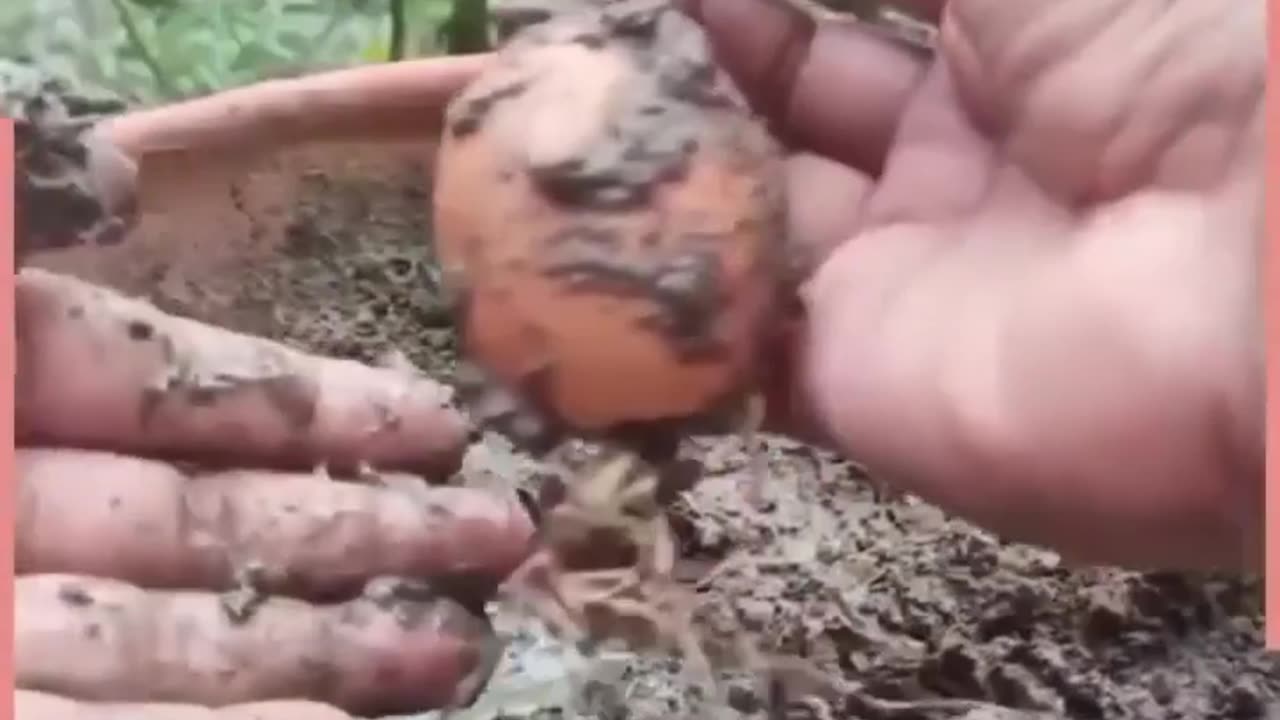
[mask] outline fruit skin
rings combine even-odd
[[[530,405],[543,420],[584,437],[638,429],[726,425],[736,404],[760,382],[762,347],[778,316],[787,273],[782,152],[725,74],[715,65],[700,27],[664,2],[631,0],[563,14],[520,30],[501,50],[493,66],[452,102],[435,172],[434,205],[437,247],[446,282],[457,300],[456,314],[465,352],[496,383]]]

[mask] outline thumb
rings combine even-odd
[[[705,29],[720,63],[731,73],[757,111],[769,119],[775,133],[793,147],[818,153],[872,174],[879,173],[900,115],[929,60],[851,17],[847,20],[830,15],[819,16],[802,7],[800,0],[684,0],[683,6]],[[940,14],[943,0],[913,0],[930,15]]]

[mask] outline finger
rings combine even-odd
[[[809,386],[814,343],[822,343],[817,358],[844,365],[846,356],[826,347],[833,332],[828,326],[844,323],[850,307],[867,313],[944,244],[956,240],[937,233],[914,233],[905,238],[899,233],[858,234],[863,228],[919,220],[922,216],[951,218],[971,208],[990,183],[991,157],[984,144],[976,139],[953,96],[946,66],[936,65],[928,70],[919,91],[902,113],[900,131],[903,138],[890,154],[891,169],[875,181],[827,159],[808,157],[793,157],[788,168],[789,241],[809,250],[817,265],[804,293],[809,316],[779,331],[768,389],[769,427],[818,445],[836,448],[816,401],[823,394]],[[838,289],[840,300],[829,300]]]
[[[802,275],[807,276],[819,268],[829,255],[853,235],[874,185],[867,175],[836,161],[811,153],[798,153],[788,158],[786,166],[787,190],[787,236],[791,254],[802,256]],[[784,433],[817,444],[826,444],[806,400],[805,388],[797,384],[798,370],[803,364],[805,321],[802,315],[796,321],[785,323],[774,329],[775,335],[769,345],[774,349],[767,361],[768,375],[764,383],[767,415],[764,429]]]
[[[809,258],[814,267],[821,262],[839,245],[853,235],[865,203],[874,186],[870,177],[839,162],[811,153],[798,153],[788,158],[786,166],[787,192],[787,232],[788,246]]]
[[[351,716],[330,705],[303,700],[283,700],[248,703],[213,708],[198,705],[174,703],[99,703],[79,701],[45,692],[17,690],[14,696],[15,717],[29,720],[351,720]]]
[[[370,367],[356,362],[310,356],[280,344],[166,314],[147,303],[72,278],[26,268],[18,276],[16,321],[18,338],[17,422],[19,440],[35,443],[100,448],[144,454],[206,458],[222,462],[311,468],[317,461],[348,469],[362,462],[442,476],[458,469],[469,432],[463,419],[450,405],[450,392],[435,382],[406,372]]]
[[[312,475],[240,471],[185,474],[168,463],[100,452],[62,449],[19,449],[16,464],[18,487],[16,563],[18,573],[76,573],[118,578],[147,587],[225,589],[235,586],[238,573],[254,567],[262,590],[313,599],[351,597],[374,575],[396,575],[435,578],[443,590],[468,599],[491,589],[523,560],[534,531],[518,500],[479,490],[411,484],[412,489],[332,481]]]
[[[947,64],[937,64],[927,72],[916,95],[902,114],[897,141],[888,158],[888,169],[879,179],[874,193],[868,195],[857,230],[911,222],[957,221],[974,216],[999,179],[1003,191],[1009,191],[1016,180],[994,177],[1000,156],[992,142],[975,125],[960,99],[954,72]],[[1028,183],[1022,183],[1021,195],[1028,211],[1043,211],[1043,201],[1034,197]],[[1048,222],[1050,218],[1036,218]]]
[[[136,219],[136,165],[124,153],[91,129],[54,125],[27,118],[15,122],[15,250],[19,262],[32,252],[63,249],[85,244],[110,245],[121,241]]]
[[[375,584],[365,596],[336,606],[315,606],[283,597],[270,597],[245,620],[229,618],[219,596],[204,593],[147,591],[119,581],[67,575],[37,575],[18,578],[15,584],[15,624],[14,669],[16,687],[92,701],[140,703],[189,703],[212,706],[300,698],[332,704],[356,715],[375,716],[402,714],[469,702],[488,678],[497,659],[496,645],[486,621],[447,599],[418,596],[389,582]]]
[[[859,22],[819,21],[787,0],[687,0],[688,11],[706,27],[718,57],[738,82],[754,105],[774,123],[776,132],[795,147],[825,155],[874,175],[880,170],[900,114],[928,62],[908,48],[865,30]]]

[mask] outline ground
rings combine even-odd
[[[1261,584],[1255,580],[1069,569],[1051,552],[1006,542],[911,498],[882,499],[854,465],[779,438],[770,438],[768,508],[756,511],[741,494],[744,471],[741,443],[731,439],[698,441],[710,475],[672,510],[684,544],[680,575],[700,590],[704,631],[715,637],[728,611],[768,649],[809,657],[852,685],[831,707],[795,705],[792,717],[921,718],[1191,718],[1244,720],[1280,716],[1280,660],[1262,652]],[[393,348],[446,381],[454,365],[453,337],[432,260],[428,211],[429,146],[345,146],[272,158],[231,184],[213,186],[145,219],[136,236],[120,246],[43,256],[38,264],[114,284],[179,313],[282,339],[308,349],[374,361]],[[581,717],[639,720],[713,716],[696,702],[700,692],[668,661],[615,654],[588,666],[572,686],[566,683],[567,656],[529,624],[502,615],[497,624],[513,633],[510,656],[477,706],[452,718]],[[460,481],[509,487],[550,471],[491,437],[472,448]],[[733,717],[765,717],[761,695],[748,676],[727,673]],[[930,709],[916,701],[929,698],[968,698],[981,703]]]

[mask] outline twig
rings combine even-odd
[[[389,60],[393,62],[403,59],[405,51],[406,25],[406,15],[405,0],[390,0],[390,25]]]
[[[131,44],[153,77],[162,94],[167,97],[174,97],[177,93],[175,87],[143,38],[131,12],[123,0],[112,0],[113,6]]]
[[[447,52],[451,55],[489,51],[489,17],[487,0],[453,0],[451,4],[451,12],[445,26]]]

